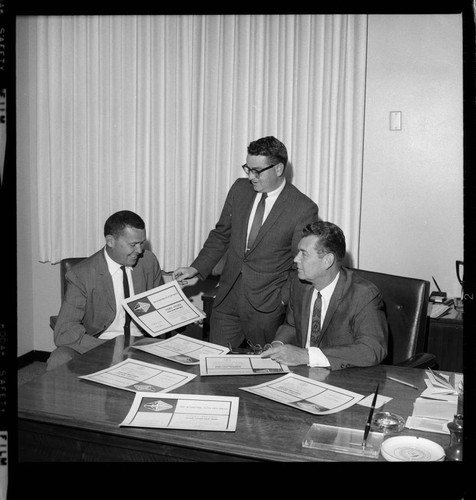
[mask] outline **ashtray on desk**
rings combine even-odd
[[[405,427],[405,423],[404,419],[400,416],[396,414],[388,412],[380,412],[375,414],[372,423],[374,429],[379,431],[385,434],[397,432],[401,432]]]

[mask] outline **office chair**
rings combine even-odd
[[[364,278],[374,283],[379,289],[383,298],[389,328],[388,355],[382,362],[383,364],[421,368],[432,367],[436,365],[436,357],[432,354],[423,352],[426,340],[427,322],[427,315],[430,285],[429,281],[369,271],[352,269]],[[203,294],[202,298],[208,324],[217,287],[210,291]]]
[[[375,284],[379,289],[383,298],[389,329],[388,354],[382,363],[387,365],[406,366],[420,368],[432,367],[436,365],[436,357],[432,354],[423,352],[426,340],[427,324],[427,317],[430,283],[424,280],[363,270],[353,269],[356,273]]]
[[[60,261],[60,280],[61,302],[63,302],[66,290],[66,283],[65,276],[68,271],[76,264],[85,259],[85,257],[78,257],[74,258],[66,258]],[[50,316],[50,327],[54,330],[55,325],[57,320],[57,315],[53,316]]]

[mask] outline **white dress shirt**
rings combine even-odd
[[[309,367],[329,367],[330,365],[329,361],[320,348],[316,347],[311,347],[310,344],[312,320],[312,313],[318,290],[314,288],[313,294],[311,299],[309,319],[306,344],[305,346],[308,350],[309,358]],[[336,286],[340,273],[338,273],[333,281],[327,286],[320,291],[322,299],[321,318],[321,327],[322,327],[329,303]]]
[[[121,303],[124,298],[123,275],[121,265],[110,258],[105,247],[104,249],[104,253],[110,274],[112,278],[116,303],[116,316],[111,324],[103,333],[99,335],[99,339],[110,339],[124,334],[125,310]],[[132,268],[127,266],[126,267],[126,273],[128,278],[130,294],[132,296],[134,292],[132,277]],[[130,322],[130,332],[131,336],[141,336],[142,334],[133,321]]]

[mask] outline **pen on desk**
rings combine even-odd
[[[441,290],[436,281],[434,277],[432,275],[432,278],[439,292],[441,292]]]
[[[407,386],[411,387],[417,390],[419,389],[418,387],[414,385],[404,381],[388,376],[386,378],[393,381],[401,384]]]
[[[364,435],[362,443],[362,449],[365,450],[367,442],[368,435],[371,427],[372,419],[377,399],[378,392],[379,388],[379,384],[377,384],[377,386],[372,402],[369,414],[365,428],[364,433]]]

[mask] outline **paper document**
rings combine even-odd
[[[449,430],[447,426],[449,422],[445,420],[436,419],[427,417],[409,416],[406,422],[405,427],[409,429],[413,429],[423,431],[439,433],[444,434],[450,434]]]
[[[458,391],[462,391],[463,385],[463,374],[454,373],[449,376],[441,373],[437,373],[430,369],[425,374],[429,377],[424,380],[427,387],[420,395],[425,398],[444,400],[452,402],[457,402],[458,396]]]
[[[134,348],[139,349],[157,356],[186,365],[196,365],[200,363],[200,356],[203,355],[217,356],[225,354],[230,350],[222,346],[186,336],[178,334],[170,338],[151,344],[140,346],[131,346]]]
[[[426,417],[439,419],[448,421],[452,421],[454,416],[457,412],[457,402],[423,398],[420,397],[415,400],[412,416],[419,417]]]
[[[139,392],[167,392],[175,389],[185,384],[197,376],[194,374],[180,371],[128,358],[128,359],[100,371],[88,375],[80,376],[78,378],[130,391]]]
[[[444,304],[440,303],[434,303],[430,305],[429,309],[429,315],[431,318],[438,319],[446,315],[450,312],[452,308]]]
[[[180,429],[210,431],[235,431],[236,427],[239,403],[239,397],[212,396],[189,394],[137,393],[129,412],[120,426]]]
[[[278,402],[313,414],[320,415],[335,413],[343,410],[352,406],[362,399],[362,395],[301,376],[294,373],[289,373],[275,380],[258,385],[249,387],[242,387],[241,389]]]
[[[427,387],[415,401],[412,415],[408,417],[405,426],[406,428],[430,432],[445,434],[449,434],[448,423],[452,422],[458,406],[458,391],[454,388],[463,383],[463,374],[456,374],[448,375],[436,372],[429,368],[426,372],[427,378],[424,380]]]
[[[431,386],[435,392],[439,390],[439,391],[446,390],[446,392],[456,394],[456,390],[454,386],[450,383],[449,378],[441,374],[434,372],[430,367],[426,372],[429,381]]]
[[[393,399],[391,397],[385,396],[378,394],[376,403],[375,404],[375,409],[378,409],[388,402]],[[371,408],[374,393],[373,393],[358,402],[358,404],[367,407]]]
[[[174,280],[148,291],[123,299],[122,304],[125,309],[131,316],[133,320],[149,334],[154,337],[184,326],[202,319],[206,316],[203,312],[192,304],[185,295],[177,281]]]
[[[269,358],[262,358],[258,355],[243,355],[211,356],[207,355],[200,358],[200,376],[215,375],[238,375],[279,374],[288,373],[290,368],[280,363]]]

